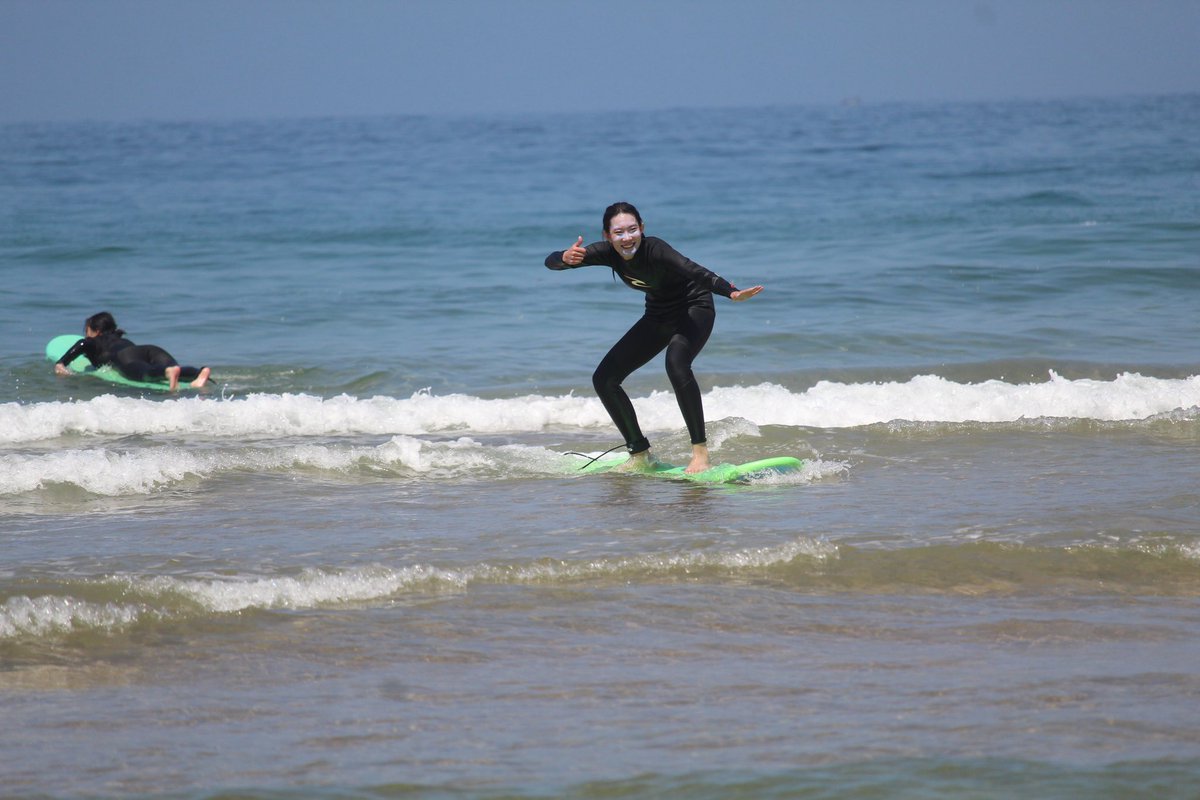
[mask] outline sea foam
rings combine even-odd
[[[325,398],[301,394],[259,395],[223,400],[184,398],[164,401],[106,396],[84,401],[0,405],[0,446],[75,436],[179,435],[237,439],[368,434],[408,435],[470,433],[485,434],[579,430],[610,430],[611,421],[596,397],[527,395],[492,399],[461,394],[437,395],[422,391],[407,398],[341,396]],[[709,420],[738,416],[755,424],[842,428],[903,420],[925,422],[1004,422],[1042,418],[1064,418],[1109,421],[1138,420],[1175,411],[1200,408],[1200,376],[1168,380],[1127,372],[1110,381],[1067,379],[1051,373],[1047,382],[1015,384],[997,380],[962,384],[934,375],[921,375],[904,382],[848,383],[823,381],[800,393],[772,383],[714,388],[703,397]],[[645,430],[674,430],[680,426],[678,406],[671,391],[660,391],[634,400]]]
[[[151,446],[128,450],[103,447],[59,450],[43,453],[0,453],[0,497],[44,490],[52,486],[73,486],[95,496],[146,495],[189,479],[210,479],[232,473],[319,471],[326,475],[399,478],[434,477],[443,480],[475,480],[482,476],[507,477],[575,476],[583,460],[545,447],[518,444],[500,445],[485,444],[466,436],[447,441],[430,441],[408,436],[395,436],[378,445],[292,443],[264,446],[199,447]],[[816,459],[806,462],[803,469],[786,475],[756,477],[752,482],[763,484],[804,484],[844,471],[844,464]]]
[[[773,546],[728,550],[651,553],[638,556],[577,560],[542,560],[506,564],[480,563],[457,566],[413,565],[397,567],[378,565],[343,570],[307,569],[291,575],[246,575],[222,578],[162,576],[112,575],[85,582],[87,590],[116,590],[131,601],[120,604],[83,601],[71,595],[15,596],[0,604],[0,641],[22,636],[44,637],[86,630],[115,633],[147,619],[165,621],[254,611],[300,610],[386,603],[406,594],[458,593],[479,585],[562,585],[630,579],[670,581],[691,576],[700,571],[733,576],[793,562],[797,559],[821,560],[836,557],[837,546],[805,537]]]

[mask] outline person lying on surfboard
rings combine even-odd
[[[762,285],[740,290],[723,278],[681,255],[662,239],[645,236],[643,221],[637,209],[627,202],[617,202],[605,209],[602,226],[604,241],[584,246],[582,235],[567,250],[550,253],[544,264],[554,271],[593,265],[608,266],[627,286],[646,294],[644,314],[603,358],[593,375],[593,386],[625,441],[630,454],[629,470],[649,470],[651,461],[650,443],[642,433],[632,403],[621,385],[624,379],[666,349],[666,369],[691,438],[692,454],[686,473],[702,472],[710,467],[700,389],[692,370],[692,364],[710,336],[715,320],[714,292],[737,302],[750,299],[764,290]]]
[[[55,363],[55,372],[60,375],[70,375],[69,364],[81,355],[86,356],[95,368],[111,364],[127,379],[137,381],[167,380],[171,391],[175,391],[181,378],[190,381],[190,386],[201,389],[208,380],[212,371],[207,366],[200,368],[182,366],[163,348],[153,345],[136,345],[125,337],[125,332],[118,328],[111,313],[104,311],[89,317],[85,323],[85,335]]]

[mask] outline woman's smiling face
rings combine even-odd
[[[621,213],[616,215],[610,220],[608,230],[604,232],[605,237],[625,260],[632,259],[641,243],[643,234],[642,228],[635,216],[629,213]]]

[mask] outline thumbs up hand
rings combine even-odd
[[[586,251],[583,245],[583,237],[579,236],[576,242],[569,248],[563,252],[562,260],[564,264],[571,266],[576,266],[583,262]]]

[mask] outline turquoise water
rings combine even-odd
[[[1200,774],[1196,665],[1200,638],[1200,96],[1062,102],[690,110],[637,114],[0,126],[0,262],[5,319],[0,349],[0,781],[12,797],[468,797],[1191,797]],[[640,312],[641,299],[602,270],[546,271],[545,254],[599,234],[601,210],[618,198],[637,203],[651,232],[735,283],[768,287],[749,304],[718,303],[717,329],[697,364],[715,461],[797,455],[806,469],[740,486],[706,487],[631,476],[580,476],[573,451],[597,453],[621,443],[589,386],[595,363]],[[41,348],[106,308],[134,338],[214,370],[211,388],[171,398],[53,374]],[[679,461],[689,443],[660,363],[649,364],[627,384],[660,456]]]

